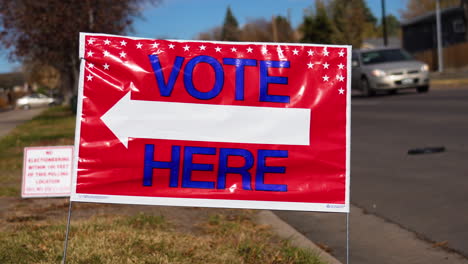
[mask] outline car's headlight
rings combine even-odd
[[[429,66],[426,64],[425,64],[421,66],[421,71],[424,72],[430,71],[429,70]]]
[[[377,69],[373,69],[375,70],[372,70],[371,74],[376,77],[382,77],[386,75],[386,74],[383,70]]]

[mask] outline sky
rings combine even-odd
[[[273,15],[281,15],[287,17],[289,12],[293,28],[296,28],[302,20],[305,10],[314,6],[314,0],[162,0],[162,3],[155,7],[147,7],[142,15],[143,19],[136,19],[133,26],[134,32],[127,34],[131,36],[149,38],[174,39],[194,39],[201,32],[222,25],[227,7],[230,6],[233,13],[241,26],[252,19],[263,18],[270,20]],[[19,64],[8,61],[6,51],[0,49],[0,73],[11,72],[18,68]],[[395,15],[399,18],[399,10],[405,7],[405,0],[386,0],[386,13]],[[381,0],[366,0],[367,4],[373,13],[377,18],[381,18]]]

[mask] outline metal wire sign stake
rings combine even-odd
[[[65,264],[66,262],[67,253],[69,237],[70,227],[71,218],[72,210],[72,202],[70,198],[69,203],[69,205],[67,222],[65,239],[64,244],[64,248],[62,262],[60,263]]]

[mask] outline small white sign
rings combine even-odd
[[[22,188],[22,198],[39,197],[69,197],[71,192],[71,178],[73,154],[73,146],[58,146],[56,147],[28,147],[24,149],[23,177]]]

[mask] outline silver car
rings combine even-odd
[[[366,96],[372,96],[378,91],[386,91],[389,93],[395,93],[400,89],[416,88],[420,93],[429,91],[429,69],[427,64],[416,60],[404,50],[396,48],[386,48],[382,49],[356,50],[352,53],[352,88],[359,90]]]
[[[48,106],[54,105],[58,103],[56,101],[54,98],[38,93],[32,93],[34,94],[24,96],[18,99],[16,103],[17,108],[29,109],[33,107]]]

